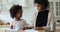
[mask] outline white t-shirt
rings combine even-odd
[[[26,26],[27,24],[25,20],[23,19],[17,21],[15,20],[13,20],[11,24],[13,25],[13,29],[17,29],[18,30]]]

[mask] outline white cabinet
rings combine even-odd
[[[56,16],[60,17],[60,2],[56,2],[56,7],[55,5],[56,12]]]
[[[60,0],[50,0],[52,1],[49,0],[50,4],[50,10],[54,12],[55,17],[60,17]]]
[[[52,1],[49,0],[50,4],[50,11],[53,11],[54,13],[54,17],[55,15],[54,21],[56,21],[56,26],[60,26],[60,0],[50,0]]]

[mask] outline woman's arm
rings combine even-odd
[[[50,26],[51,30],[54,30],[54,22],[55,24],[54,17],[54,12],[52,10],[51,19]]]
[[[53,29],[51,28],[54,23],[54,15],[53,11],[49,11],[48,19],[47,26],[42,27],[45,29],[51,29],[49,28]]]
[[[32,23],[32,27],[36,28],[35,27],[36,21],[37,14],[38,16],[38,11],[35,11],[33,14],[32,18],[32,22],[30,23]]]

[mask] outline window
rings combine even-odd
[[[50,11],[54,11],[54,15],[57,17],[60,17],[60,2],[56,1],[52,1],[51,3],[50,1]]]
[[[60,16],[60,2],[56,2],[56,15],[59,16]]]
[[[52,12],[54,7],[53,6],[53,2],[50,2],[50,9]]]

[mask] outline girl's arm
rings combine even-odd
[[[13,25],[10,25],[10,28],[13,29]]]

